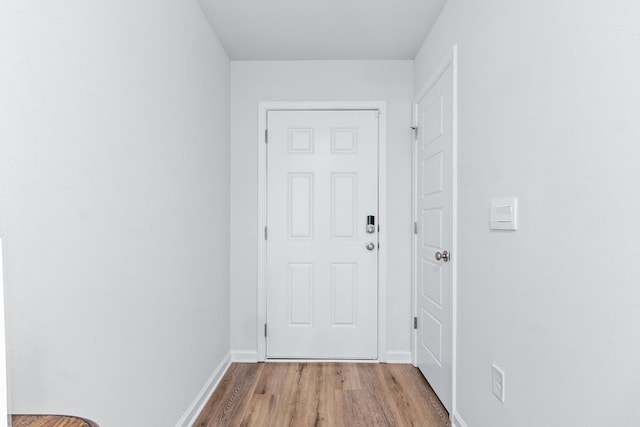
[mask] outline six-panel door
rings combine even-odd
[[[367,215],[377,216],[378,196],[378,116],[376,111],[269,111],[267,117],[268,138],[267,151],[267,317],[268,331],[266,353],[268,358],[377,359],[377,228],[372,234],[367,232]],[[374,243],[374,250],[367,249],[367,243]]]

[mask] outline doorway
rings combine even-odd
[[[386,286],[384,278],[386,259],[384,251],[386,218],[383,200],[385,194],[380,165],[384,162],[383,154],[384,105],[379,103],[358,108],[345,108],[344,103],[302,105],[295,103],[261,103],[261,121],[264,126],[261,159],[261,217],[264,234],[260,245],[262,262],[259,289],[259,331],[265,334],[259,338],[259,354],[261,359],[384,360],[380,353],[385,334],[383,310],[385,306]]]

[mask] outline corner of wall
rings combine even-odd
[[[250,350],[244,350],[242,351],[239,350],[235,351],[231,351],[231,361],[235,363],[258,363],[258,352]]]
[[[387,351],[386,363],[401,364],[412,364],[412,353],[409,351]]]
[[[452,427],[467,427],[467,425],[457,411],[454,411],[452,417],[451,416]]]
[[[202,388],[196,396],[183,415],[176,424],[176,427],[190,427],[193,425],[200,414],[215,391],[231,364],[231,357],[228,353],[216,368]]]

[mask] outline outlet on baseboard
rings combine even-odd
[[[505,399],[505,373],[498,367],[494,364],[492,364],[492,391],[495,396],[500,402],[504,403]]]

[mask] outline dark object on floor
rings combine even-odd
[[[12,415],[12,427],[100,427],[95,422],[85,419],[71,416],[49,415]]]

